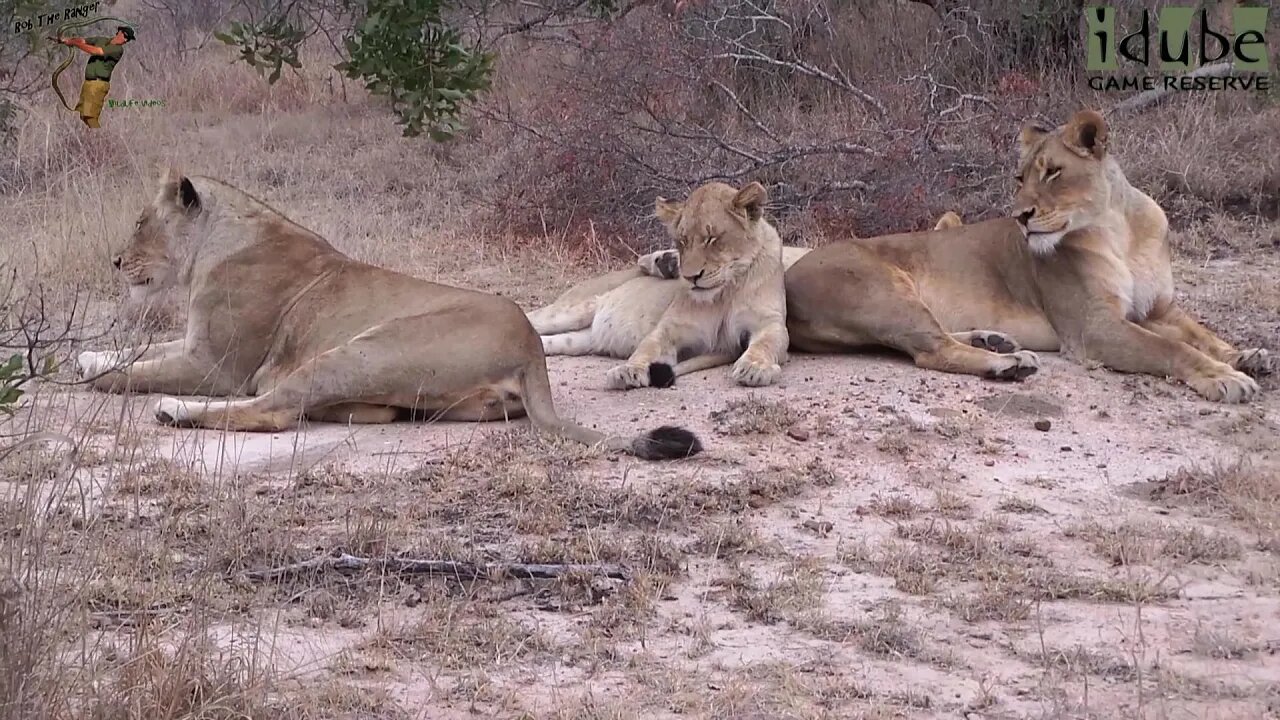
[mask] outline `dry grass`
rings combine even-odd
[[[1197,511],[1208,511],[1221,513],[1245,524],[1264,546],[1280,548],[1280,476],[1274,466],[1256,465],[1244,460],[1232,463],[1203,466],[1190,466],[1159,480],[1147,484],[1139,490],[1150,499],[1188,507]]]
[[[762,584],[747,568],[740,566],[734,576],[720,583],[729,591],[729,605],[741,612],[752,621],[770,624],[795,618],[804,612],[816,610],[821,603],[822,593],[821,568],[813,562],[797,559],[781,570],[776,579]]]
[[[711,412],[711,418],[716,424],[720,432],[732,436],[780,433],[793,426],[803,418],[802,414],[781,400],[762,399],[754,395],[749,395],[745,398],[732,400],[723,409]]]
[[[190,446],[162,451],[115,406],[73,412],[47,387],[17,421],[0,418],[0,437],[47,425],[89,433],[71,467],[50,451],[19,452],[0,461],[0,719],[412,718],[392,689],[483,716],[638,719],[663,712],[702,718],[955,716],[972,707],[1015,716],[1057,706],[1056,691],[1020,684],[998,699],[978,681],[966,702],[932,686],[1007,660],[1016,678],[1037,667],[1131,691],[1138,662],[1083,647],[1012,657],[978,641],[1026,631],[1031,621],[1079,626],[1054,614],[1064,607],[1112,615],[1179,596],[1176,581],[1149,566],[1199,562],[1198,574],[1239,571],[1243,548],[1227,534],[1184,523],[1044,531],[1045,520],[1071,524],[1072,483],[1043,477],[1022,492],[1054,491],[1053,516],[1028,497],[1003,497],[994,509],[1017,517],[999,525],[980,483],[940,487],[920,458],[973,450],[1004,462],[1022,452],[1020,437],[992,437],[971,418],[950,418],[927,429],[907,416],[829,444],[904,472],[884,479],[806,456],[625,473],[596,454],[522,430],[486,433],[486,446],[433,447],[422,463],[397,457],[378,472],[328,464],[271,476],[195,461]],[[96,329],[122,298],[109,259],[128,235],[160,166],[175,162],[257,194],[356,258],[456,285],[498,291],[527,306],[622,255],[667,242],[647,216],[655,194],[687,191],[675,179],[654,187],[589,147],[568,171],[548,171],[565,152],[483,121],[445,147],[399,137],[384,108],[328,72],[326,50],[308,47],[308,70],[269,86],[215,45],[181,57],[147,41],[132,50],[149,70],[121,65],[122,93],[166,98],[166,112],[120,111],[97,136],[84,133],[71,114],[36,105],[8,146],[0,172],[0,263],[18,268],[22,284],[57,288],[56,311],[84,299]],[[850,75],[890,101],[889,134],[873,131],[878,156],[758,174],[779,191],[829,177],[866,181],[868,189],[775,209],[780,232],[805,244],[923,225],[945,208],[990,218],[1006,201],[1007,137],[1024,114],[1061,120],[1082,96],[1052,68],[1022,73],[1033,92],[1005,91],[1008,72],[983,64],[985,79],[964,88],[994,99],[999,114],[973,103],[913,161],[924,88],[900,80],[918,74],[929,11],[919,3],[890,24],[874,20],[889,7],[843,10],[836,34],[813,33],[806,43],[830,43]],[[1113,130],[1129,178],[1165,203],[1175,227],[1175,256],[1248,265],[1276,233],[1276,108],[1188,96]],[[370,573],[315,573],[272,583],[247,583],[239,572],[282,565],[333,550],[452,559],[626,564],[635,573],[630,583],[575,576],[549,581],[471,583]],[[1269,551],[1280,549],[1280,481],[1261,453],[1257,462],[1188,468],[1149,486],[1153,499],[1242,524]],[[814,453],[845,397],[805,397],[798,380],[782,393],[740,393],[710,418],[729,449],[780,443]],[[562,126],[588,144],[612,137],[618,107],[563,95],[549,52],[532,49],[502,66],[494,103]],[[758,116],[798,143],[853,137],[873,126],[835,93],[771,80],[741,95]],[[1280,295],[1266,274],[1245,275],[1225,289],[1192,286],[1191,295],[1235,339],[1275,347]],[[751,130],[726,104],[692,104],[688,86],[665,98],[637,91],[687,72],[677,53],[575,65],[599,71],[600,91],[706,111],[708,126]],[[1245,664],[1273,651],[1251,633],[1205,624],[1188,646],[1199,661]],[[128,305],[109,343],[174,336],[181,312]],[[703,155],[646,136],[639,152],[681,175],[726,170]],[[661,50],[670,25],[641,11],[608,41]],[[1238,697],[1168,673],[1161,677],[1186,698]],[[300,637],[317,644],[298,673],[274,647]],[[769,651],[785,648],[785,660],[742,661],[742,637]],[[1065,718],[1136,705],[1113,695]],[[821,534],[794,531],[803,516],[833,519]],[[815,432],[807,446],[779,436],[799,426]],[[1111,569],[1082,567],[1089,546]],[[847,489],[872,516],[838,504]],[[637,83],[609,83],[619,63]],[[1274,575],[1252,589],[1274,595]]]
[[[1098,554],[1113,565],[1148,565],[1161,559],[1190,563],[1212,564],[1239,559],[1243,552],[1243,547],[1234,537],[1207,531],[1198,526],[1181,527],[1147,522],[1128,522],[1114,526],[1105,526],[1094,523],[1075,530],[1073,534],[1088,540]]]

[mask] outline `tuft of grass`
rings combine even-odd
[[[1114,566],[1135,565],[1148,565],[1159,559],[1175,560],[1188,563],[1210,564],[1239,559],[1243,552],[1243,547],[1236,539],[1225,534],[1208,532],[1197,526],[1181,527],[1163,524],[1140,522],[1128,522],[1113,526],[1091,523],[1075,530],[1073,534],[1087,539],[1098,554]]]
[[[1197,625],[1193,639],[1192,652],[1200,656],[1220,660],[1240,660],[1252,657],[1264,649],[1266,644],[1252,638],[1243,637],[1228,629],[1211,627],[1202,623]]]
[[[1140,489],[1150,499],[1188,506],[1195,511],[1221,513],[1244,524],[1257,535],[1264,546],[1280,548],[1280,469],[1273,465],[1254,463],[1243,459],[1234,462],[1187,466],[1158,480],[1147,483]]]
[[[797,617],[800,613],[815,610],[822,602],[823,583],[819,566],[812,561],[796,559],[781,571],[774,581],[761,584],[747,568],[740,566],[736,569],[735,575],[720,583],[728,589],[730,606],[741,612],[751,621],[772,624]]]
[[[451,596],[441,589],[436,588],[429,591],[415,608],[418,618],[397,628],[385,629],[369,641],[368,649],[386,651],[421,662],[428,662],[452,670],[467,670],[500,667],[514,662],[527,660],[552,650],[553,644],[541,631],[524,625],[494,605]]]
[[[959,495],[945,490],[938,490],[935,494],[934,511],[944,517],[954,519],[962,519],[970,516],[972,511],[972,503]]]
[[[878,494],[872,497],[871,508],[873,512],[885,517],[905,520],[915,518],[922,512],[923,508],[910,497],[906,495],[896,493],[884,496]]]
[[[766,400],[749,394],[746,398],[732,400],[723,409],[711,412],[710,417],[721,433],[733,436],[759,434],[774,434],[783,432],[797,423],[805,416],[782,400]]]
[[[1026,620],[1030,615],[1033,603],[1025,597],[1010,593],[998,585],[992,584],[972,593],[958,593],[949,595],[942,604],[964,622],[973,623],[993,621],[1005,623],[1018,623]]]

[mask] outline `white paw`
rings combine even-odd
[[[608,388],[619,390],[647,387],[649,383],[649,368],[645,366],[622,364],[611,369],[607,372],[606,379]]]
[[[111,351],[96,352],[92,351],[84,351],[77,356],[76,361],[78,375],[82,378],[90,378],[98,376],[112,368],[117,362],[116,353]]]
[[[743,354],[735,363],[731,375],[734,380],[742,385],[756,387],[774,384],[781,374],[781,366],[776,363],[762,363]]]
[[[186,402],[172,397],[161,397],[157,403],[154,413],[155,418],[159,423],[169,425],[181,425],[190,420],[190,410]]]

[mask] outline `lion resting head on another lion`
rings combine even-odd
[[[768,193],[758,182],[739,189],[716,181],[699,187],[684,201],[655,200],[655,211],[677,244],[675,254],[656,256],[651,268],[635,267],[591,279],[567,291],[551,305],[529,313],[530,320],[541,336],[547,354],[594,354],[628,358],[626,362],[608,371],[607,382],[614,389],[671,385],[678,376],[733,362],[732,378],[749,387],[775,383],[788,356],[781,241],[771,223],[763,216]],[[649,275],[680,275],[679,283]]]

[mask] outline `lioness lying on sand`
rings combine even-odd
[[[792,349],[809,352],[838,352],[885,345],[909,353],[920,367],[1016,380],[1036,372],[1040,362],[1031,350],[1060,351],[1076,360],[1096,362],[1114,370],[1178,378],[1212,401],[1244,402],[1260,392],[1254,377],[1272,372],[1275,366],[1266,349],[1237,350],[1194,320],[1175,304],[1165,214],[1151,198],[1129,184],[1116,160],[1107,152],[1108,126],[1099,113],[1085,109],[1056,130],[1030,125],[1021,129],[1014,216],[964,226],[951,212],[931,231],[849,240],[808,252],[784,247],[787,322]],[[676,251],[660,251],[640,258],[634,274],[675,277]]]
[[[162,423],[253,431],[278,431],[292,426],[300,416],[322,422],[386,423],[403,416],[470,421],[500,420],[527,414],[537,429],[587,444],[601,444],[648,459],[685,457],[701,450],[699,439],[684,429],[667,426],[635,438],[609,437],[561,418],[554,409],[541,341],[519,308],[506,298],[432,283],[353,260],[260,201],[218,180],[169,172],[162,177],[157,195],[143,212],[128,246],[115,262],[135,289],[147,292],[175,283],[187,290],[189,309],[185,338],[135,352],[83,352],[77,360],[81,370],[99,390],[214,395],[254,394],[254,399],[207,402],[160,398],[155,415]]]
[[[1271,362],[1265,349],[1235,350],[1175,305],[1165,214],[1154,200],[1129,184],[1117,161],[1108,152],[1108,125],[1099,113],[1084,109],[1056,130],[1027,124],[1021,131],[1013,216],[937,232],[905,234],[835,243],[808,254],[789,269],[786,278],[789,327],[794,348],[811,352],[838,352],[874,344],[909,352],[919,367],[1000,377],[1028,375],[1039,366],[1034,354],[1021,350],[1059,351],[1079,361],[1094,361],[1114,370],[1179,378],[1210,401],[1243,402],[1257,395],[1260,386],[1249,375],[1271,372]]]
[[[630,267],[585,280],[571,287],[549,305],[530,312],[529,319],[540,335],[547,355],[577,355],[592,354],[623,358],[630,356],[667,314],[673,319],[689,316],[689,307],[672,306],[673,299],[691,293],[688,283],[681,279],[681,256],[679,248],[652,252],[641,257]],[[746,309],[765,307],[772,318],[783,301],[783,294],[772,287],[777,279],[758,273],[747,282],[733,283],[716,298],[718,304],[688,303],[703,315],[708,327]],[[680,376],[733,361],[733,353],[740,351],[728,332],[727,351],[722,354],[700,355],[677,362],[673,367],[660,363],[650,366],[649,385],[667,386]],[[772,267],[776,247],[762,254],[760,244],[722,239],[715,243],[727,259],[751,260]],[[810,248],[783,246],[780,253],[783,271],[808,253]],[[767,240],[762,247],[771,249],[778,242],[776,231],[767,220],[760,220],[761,237]],[[935,229],[961,226],[962,221],[956,213],[948,211],[938,219]],[[656,208],[669,224],[671,204],[659,197]],[[686,267],[699,262],[692,257],[702,249],[695,245],[686,251]],[[695,346],[691,343],[681,348],[686,357]]]
[[[781,240],[763,213],[766,195],[762,185],[754,182],[739,190],[722,183],[708,183],[696,189],[684,203],[657,198],[655,211],[677,242],[681,282],[652,278],[638,268],[611,273],[573,287],[550,305],[530,313],[530,321],[541,335],[546,354],[626,356],[627,362],[608,371],[608,386],[619,389],[671,385],[677,376],[734,362],[732,377],[742,385],[757,386],[772,384],[779,377],[789,341],[786,333]]]

